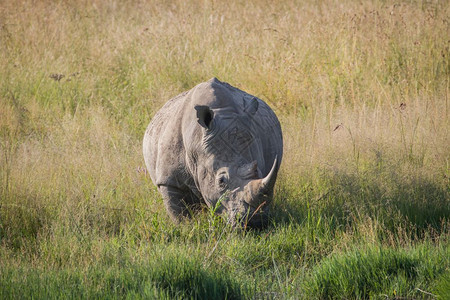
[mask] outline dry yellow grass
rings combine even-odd
[[[47,110],[56,110],[59,119],[68,113],[85,115],[65,122],[82,123],[81,119],[88,118],[86,110],[92,107],[116,118],[118,128],[93,124],[93,137],[111,134],[131,125],[134,139],[142,132],[142,127],[168,98],[212,76],[217,76],[259,96],[268,102],[282,118],[287,142],[287,160],[315,162],[321,152],[341,146],[352,151],[354,146],[382,144],[396,145],[395,152],[426,152],[425,157],[433,166],[445,166],[448,155],[448,42],[445,37],[448,32],[447,18],[449,9],[445,2],[432,4],[342,3],[338,1],[275,4],[270,1],[230,4],[212,1],[171,3],[98,1],[90,2],[12,1],[2,4],[2,66],[4,78],[2,89],[2,126],[11,132],[18,128],[30,126],[40,132],[53,131],[54,120],[47,116]],[[59,82],[51,81],[50,74],[65,74]],[[341,123],[339,130],[332,130]]]

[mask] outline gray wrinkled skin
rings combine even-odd
[[[283,147],[282,134],[280,124],[275,114],[265,102],[215,78],[200,84],[168,101],[156,114],[146,130],[143,142],[143,152],[146,165],[152,180],[162,195],[167,210],[173,220],[178,221],[198,208],[200,204],[205,203],[210,207],[217,208],[218,213],[227,214],[233,224],[237,221],[252,227],[260,227],[266,225],[270,202],[273,195],[273,188],[282,159]]]

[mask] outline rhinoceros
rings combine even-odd
[[[282,130],[276,115],[264,101],[214,77],[177,96],[167,102],[155,115],[146,130],[143,141],[143,152],[145,163],[152,181],[157,187],[162,196],[168,214],[176,222],[191,215],[202,204],[206,204],[220,214],[227,215],[231,223],[235,225],[239,224],[251,227],[261,227],[267,224],[270,204],[277,175],[282,160],[283,148]]]

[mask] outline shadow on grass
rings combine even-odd
[[[438,183],[422,178],[402,178],[394,172],[378,177],[372,175],[350,174],[342,172],[331,174],[323,172],[321,176],[321,184],[312,184],[308,178],[298,178],[296,183],[290,182],[280,182],[272,210],[272,224],[296,224],[303,225],[310,222],[325,222],[334,230],[351,227],[359,222],[364,222],[368,218],[375,219],[382,224],[385,229],[396,233],[399,226],[407,228],[411,238],[421,238],[426,234],[440,235],[445,228],[442,224],[449,221],[450,211],[450,204],[448,190]]]
[[[382,296],[386,298],[392,297],[397,298],[429,298],[431,294],[422,290],[438,286],[433,292],[440,296],[446,293],[438,288],[442,281],[441,276],[446,273],[448,262],[445,249],[433,247],[425,244],[415,248],[403,249],[375,248],[359,249],[343,254],[337,254],[325,259],[313,268],[310,274],[302,283],[302,290],[321,299],[348,298],[376,298]]]
[[[164,250],[164,253],[151,257],[150,261],[140,261],[126,260],[125,265],[115,264],[107,266],[95,263],[86,270],[71,268],[59,270],[48,270],[44,271],[33,267],[24,269],[14,268],[4,268],[0,275],[0,298],[5,299],[27,298],[40,299],[79,298],[84,299],[96,298],[165,299],[245,299],[249,297],[245,295],[245,287],[240,285],[229,273],[222,270],[204,267],[198,257],[189,257],[180,252],[176,253]]]

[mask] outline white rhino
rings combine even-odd
[[[213,77],[208,81],[200,84],[168,101],[156,114],[146,130],[143,141],[143,152],[146,165],[152,180],[162,195],[166,209],[173,220],[178,221],[199,207],[199,204],[206,203],[209,207],[216,208],[217,213],[227,214],[233,224],[237,221],[252,227],[260,227],[267,224],[269,207],[273,193],[273,189],[282,158],[283,148],[282,134],[280,124],[275,114],[265,102],[243,91]]]

